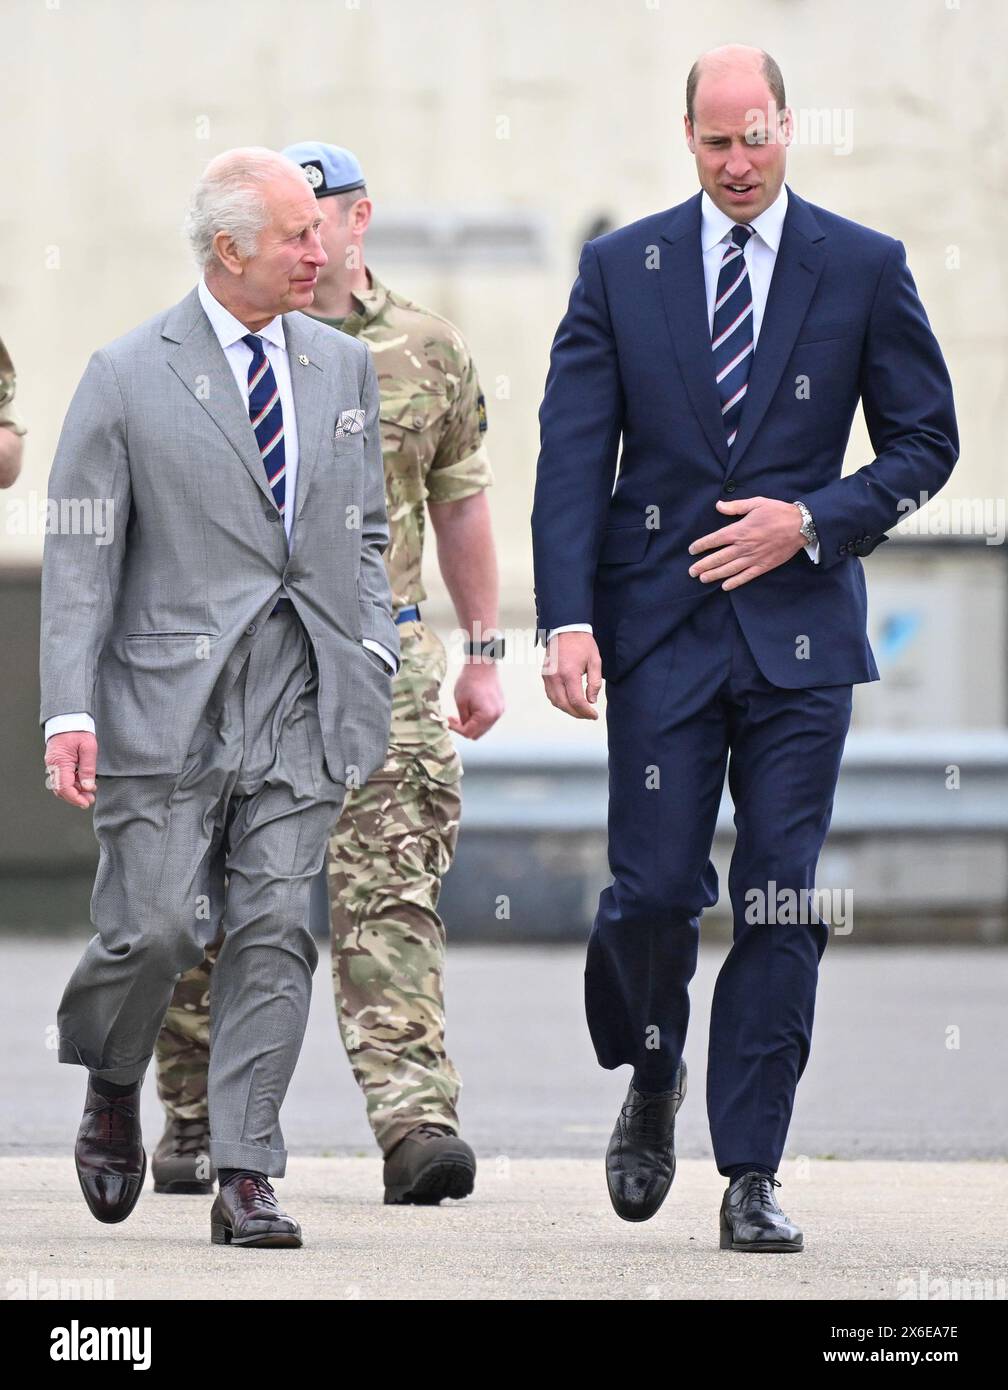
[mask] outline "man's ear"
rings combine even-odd
[[[790,106],[785,106],[779,114],[778,125],[778,142],[788,146],[793,142],[794,132],[793,114]]]
[[[218,230],[213,239],[213,246],[219,260],[227,271],[237,276],[243,272],[243,259],[238,253],[233,236],[224,230]]]
[[[372,218],[373,204],[369,198],[364,197],[356,201],[351,208],[351,224],[353,232],[361,236],[367,229]]]
[[[684,118],[684,128],[687,145],[691,153],[695,153],[694,135],[692,125],[687,114]]]

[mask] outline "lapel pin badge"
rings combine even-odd
[[[309,365],[309,359],[307,355],[302,353],[300,354],[298,359],[301,365]]]

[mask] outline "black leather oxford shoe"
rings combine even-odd
[[[720,1249],[774,1253],[800,1252],[803,1248],[803,1235],[800,1229],[785,1216],[777,1202],[774,1191],[781,1183],[763,1173],[753,1171],[741,1174],[727,1189],[723,1198],[720,1215]]]
[[[628,1221],[644,1221],[654,1215],[665,1199],[675,1174],[674,1130],[676,1114],[686,1093],[686,1064],[681,1060],[674,1090],[648,1096],[637,1092],[631,1084],[608,1146],[606,1157],[607,1184],[613,1207],[621,1218]]]
[[[125,1220],[132,1211],[141,1193],[146,1172],[146,1156],[143,1149],[139,1115],[141,1082],[121,1097],[107,1098],[96,1092],[89,1078],[83,1115],[75,1146],[75,1165],[82,1192],[92,1214],[101,1222],[112,1224]]]

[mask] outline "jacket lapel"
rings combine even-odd
[[[661,256],[659,273],[666,317],[682,376],[693,407],[714,453],[727,466],[728,449],[711,355],[705,284],[700,238],[701,214],[701,194],[697,195],[674,210],[662,237],[675,251]]]
[[[788,205],[738,431],[729,457],[711,354],[701,243],[701,195],[675,208],[661,237],[676,249],[673,255],[662,257],[660,274],[666,315],[680,369],[695,412],[716,455],[734,473],[763,420],[805,318],[823,268],[825,257],[825,235],[809,207],[788,188]]]
[[[766,305],[755,350],[737,436],[731,451],[730,466],[734,473],[766,414],[807,313],[825,262],[825,235],[808,206],[788,188],[788,205]]]
[[[327,387],[324,366],[326,355],[307,317],[300,314],[287,314],[283,319],[297,423],[298,441],[298,462],[295,504],[295,520],[301,515],[308,492],[310,481],[318,460],[330,414],[327,408],[329,391]]]
[[[169,315],[162,331],[164,337],[178,344],[177,350],[169,354],[169,365],[230,442],[258,488],[271,503],[275,504],[248,413],[220,344],[200,304],[197,291],[193,290]]]

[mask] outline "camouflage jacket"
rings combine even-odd
[[[394,610],[418,603],[427,596],[420,580],[427,500],[437,503],[456,501],[480,491],[494,481],[482,437],[487,428],[485,404],[477,373],[465,341],[449,321],[388,289],[368,270],[372,288],[353,292],[358,308],[346,318],[321,320],[368,343],[380,383],[380,422],[385,471],[390,541],[385,553]]]

